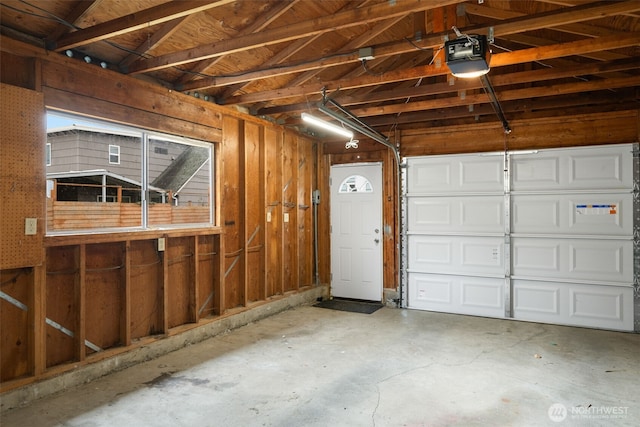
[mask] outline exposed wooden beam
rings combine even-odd
[[[319,34],[317,35],[297,40],[289,44],[289,46],[276,54],[268,61],[263,64],[263,66],[273,66],[277,65],[276,69],[283,68],[281,63],[303,48],[313,43],[323,35]],[[386,30],[395,23],[404,18],[402,15],[394,18],[377,23],[372,29],[362,34],[341,47],[340,51],[347,51],[363,45],[373,38]],[[309,71],[297,76],[289,82],[289,85],[300,85],[312,78],[323,69],[328,67],[319,68]],[[249,82],[234,84],[229,87],[222,93],[221,98],[233,96],[237,91],[247,86]],[[362,7],[366,6],[372,0],[365,0],[360,3],[348,3],[341,11]],[[261,102],[252,107],[254,110],[263,106]]]
[[[442,58],[433,64],[405,70],[392,71],[379,76],[364,76],[349,80],[342,80],[327,82],[323,82],[297,87],[290,87],[242,95],[223,100],[227,104],[242,104],[307,95],[320,92],[324,88],[329,91],[376,85],[414,79],[422,77],[448,74],[449,70]],[[633,46],[640,44],[640,33],[628,33],[622,36],[612,36],[593,39],[588,39],[571,42],[496,54],[491,56],[491,68],[573,55],[577,52],[591,52]]]
[[[148,39],[142,42],[134,51],[136,53],[131,53],[118,64],[121,69],[127,67],[141,57],[147,52],[151,50],[173,35],[181,26],[187,22],[193,15],[189,15],[174,19],[163,24],[161,28],[152,35],[148,37]]]
[[[94,1],[77,1],[72,10],[64,17],[64,21],[73,25],[81,18],[92,11],[96,6],[102,2],[102,0],[96,0]],[[64,34],[70,31],[71,28],[67,25],[63,24],[59,24],[58,28],[51,33],[46,39],[46,44],[49,45],[53,44]]]
[[[131,32],[199,12],[231,3],[236,0],[218,0],[210,2],[204,2],[195,0],[185,1],[169,2],[135,13],[67,34],[55,42],[52,49],[58,52],[96,42]]]
[[[582,0],[536,0],[538,1],[546,3],[564,6],[578,6],[584,3],[584,1]],[[635,18],[640,17],[640,15],[636,13],[626,12],[622,14],[626,16],[637,17]]]
[[[502,91],[497,93],[498,98],[501,102],[525,98],[533,98],[556,95],[577,93],[608,89],[615,89],[640,85],[640,76],[631,76],[633,77],[600,80],[587,82],[568,83]],[[486,103],[490,101],[486,94],[482,94],[467,95],[463,98],[458,96],[406,103],[385,105],[367,108],[352,109],[351,111],[360,117],[401,113],[407,112],[450,107]]]
[[[255,21],[247,27],[238,32],[237,36],[249,34],[263,30],[279,18],[287,11],[301,0],[285,0],[279,2],[273,7],[263,14]],[[224,57],[220,56],[209,60],[202,61],[195,65],[190,71],[190,73],[186,73],[174,82],[175,87],[185,86],[186,83],[192,81],[200,73],[202,73],[214,65]],[[200,89],[202,87],[196,87],[190,88],[186,87],[184,90]]]
[[[572,107],[595,106],[606,104],[625,105],[638,101],[634,93],[616,93],[612,92],[604,96],[601,90],[596,92],[573,94],[568,95],[516,100],[500,103],[505,113],[517,113],[555,109]],[[494,107],[487,103],[470,106],[460,106],[402,113],[383,116],[368,117],[365,122],[373,127],[408,124],[418,122],[455,119],[456,118],[471,117],[487,115],[495,115]]]
[[[601,2],[568,8],[532,16],[526,15],[498,23],[493,26],[495,35],[501,36],[529,31],[544,28],[554,27],[592,20],[609,16],[618,15],[627,12],[634,12],[640,10],[640,3],[636,0],[629,0],[620,2]],[[480,27],[481,30],[487,27],[485,26]],[[473,28],[468,30],[473,31]]]
[[[383,3],[368,7],[340,12],[330,16],[297,23],[235,38],[223,40],[213,45],[204,45],[150,59],[139,60],[130,67],[129,73],[141,73],[180,65],[232,53],[275,44],[346,28],[362,25],[410,13],[460,2],[462,0],[432,0],[428,2],[417,0],[409,0],[402,2]]]
[[[463,7],[466,13],[491,19],[504,20],[518,18],[526,15],[526,14],[512,10],[500,9],[472,3],[464,3]],[[622,33],[604,27],[580,23],[570,23],[572,24],[559,25],[551,28],[558,31],[590,37],[600,37]]]
[[[552,68],[496,75],[491,77],[491,81],[494,87],[552,80],[636,69],[640,68],[640,63],[634,59],[629,59],[613,61],[605,63],[579,64],[566,68]],[[406,88],[396,88],[384,91],[372,92],[357,96],[340,96],[336,99],[344,106],[381,102],[435,95],[466,90],[481,89],[482,85],[479,79],[456,79],[453,85],[449,82],[445,82]],[[257,111],[258,115],[267,115],[305,111],[308,107],[307,103],[291,105],[264,108]]]
[[[214,76],[200,79],[188,85],[181,85],[176,89],[185,90],[190,90],[229,85],[282,75],[304,71],[315,71],[299,77],[288,84],[292,86],[299,86],[319,72],[317,71],[327,67],[359,62],[360,60],[357,51],[347,55],[308,62],[281,66],[274,68],[256,70],[235,76]],[[547,15],[531,17],[525,16],[524,22],[521,14],[512,18],[512,22],[507,22],[494,27],[494,31],[497,36],[510,33],[514,28],[531,29],[543,28],[548,22],[574,22],[585,18],[589,13],[599,15],[617,13],[620,9],[620,5],[608,5],[596,7],[590,5],[588,9],[582,8],[559,12],[551,16]],[[390,56],[415,50],[406,40],[391,45],[379,46],[375,47],[376,57]],[[420,48],[436,47],[442,43],[443,33],[425,39],[418,44]],[[603,60],[615,59],[622,56],[612,54],[608,56],[604,53],[595,53],[596,59]],[[355,41],[344,47],[343,52],[361,46],[359,42]],[[625,9],[630,8],[629,2],[625,2]],[[228,92],[224,92],[223,99],[228,96]]]

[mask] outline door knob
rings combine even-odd
[[[379,239],[375,238],[377,239],[374,239],[374,241],[377,245],[379,243]]]

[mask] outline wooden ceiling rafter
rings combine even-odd
[[[224,83],[217,77],[205,77],[191,83],[177,86],[179,90],[200,90],[211,87],[215,87],[219,85],[228,86],[227,91],[228,94],[223,94],[222,97],[230,96],[245,87],[250,81],[265,78],[259,71],[254,79],[249,76],[250,71],[246,73],[241,73],[243,77],[231,78],[223,78]],[[322,36],[322,34],[315,35],[295,40],[286,47],[275,54],[269,59],[262,64],[262,68],[266,67],[280,69],[284,69],[288,66],[281,64],[286,60],[301,51]],[[347,6],[351,9],[359,7],[368,3],[368,0],[353,5],[349,4]],[[278,75],[274,73],[272,76]]]
[[[640,69],[640,63],[630,58],[602,63],[584,64],[577,64],[570,68],[552,68],[518,72],[491,76],[491,82],[494,87],[517,85],[563,79],[582,76],[599,74],[636,69]],[[348,95],[339,97],[341,105],[348,106],[399,100],[409,98],[417,98],[465,90],[482,89],[482,83],[477,79],[456,79],[453,86],[449,81],[416,87],[373,92],[358,96]],[[305,110],[304,104],[293,104],[285,106],[268,107],[257,111],[258,114],[265,115],[288,113],[298,113]]]
[[[250,81],[300,72],[323,69],[327,67],[360,62],[358,52],[354,52],[349,55],[302,63],[278,66],[277,68],[265,68],[246,72],[236,76],[213,76],[197,80],[191,84],[176,87],[180,90],[199,90],[211,87],[225,86],[245,81]],[[511,34],[518,26],[523,31],[543,28],[553,22],[573,22],[572,26],[581,19],[588,19],[584,9],[576,11],[564,11],[542,17],[512,16],[510,22],[504,22],[493,26],[495,37]],[[405,41],[399,41],[391,45],[373,46],[376,57],[390,56],[408,52],[417,49]],[[633,6],[627,2],[623,8],[619,5],[591,6],[588,10],[601,15],[605,15],[632,8],[640,8],[640,3]],[[443,39],[447,32],[423,39],[417,46],[423,49],[436,48],[443,43]],[[288,83],[293,86],[303,84],[306,80],[297,78]],[[346,46],[339,51],[346,52],[362,45],[353,44],[352,46]],[[614,54],[608,54],[611,56],[595,56],[600,60],[610,60]],[[529,41],[522,44],[538,46],[543,42],[538,39],[538,43]],[[488,32],[488,26],[476,29],[483,33]],[[226,98],[230,95],[226,92],[221,98]],[[309,75],[315,76],[317,72]]]
[[[331,15],[321,19],[314,19],[293,24],[235,38],[222,40],[212,45],[205,45],[153,58],[141,60],[133,64],[128,71],[130,74],[144,73],[165,68],[178,66],[189,63],[224,55],[289,41],[337,30],[366,24],[413,12],[460,2],[460,0],[432,0],[428,2],[417,0],[410,0],[400,3],[383,3],[359,9],[348,10]]]
[[[301,0],[287,0],[279,2],[265,13],[261,14],[254,22],[238,32],[237,36],[241,36],[261,31],[266,28],[294,6]],[[196,79],[199,74],[203,73],[209,68],[213,66],[225,57],[220,56],[206,60],[201,61],[188,71],[191,71],[182,75],[178,80],[174,81],[174,86],[179,87],[184,86],[186,91],[203,88],[189,83]],[[197,79],[198,82],[203,79]]]
[[[6,40],[21,40],[36,49],[72,50],[74,55],[64,61],[82,61],[85,56],[92,58],[90,67],[105,62],[111,71],[129,74],[165,89],[187,93],[289,126],[301,127],[299,114],[317,103],[325,90],[372,125],[386,131],[390,126],[406,129],[496,120],[479,81],[455,79],[449,72],[442,49],[447,38],[455,37],[451,29],[454,25],[464,33],[494,35],[490,78],[507,112],[515,117],[563,114],[563,108],[588,112],[630,108],[639,103],[640,47],[640,0],[529,0],[525,1],[479,0],[333,0],[319,3],[313,0],[263,0],[258,7],[249,0],[140,0],[134,3],[117,0],[52,1],[48,0],[0,0],[2,33]],[[362,63],[360,49],[372,47],[374,59]]]
[[[103,0],[94,0],[92,1],[78,1],[67,15],[63,19],[63,21],[74,26],[83,16],[90,14]],[[45,42],[50,45],[56,43],[58,39],[71,30],[72,29],[68,25],[60,23],[56,29],[49,34],[46,39]]]
[[[555,84],[542,87],[535,87],[507,90],[497,92],[498,99],[502,102],[524,98],[528,99],[545,96],[587,92],[598,90],[608,90],[632,86],[640,85],[640,76],[631,76],[631,77],[593,81]],[[390,104],[382,106],[357,108],[351,109],[352,113],[360,117],[367,117],[379,115],[394,114],[412,111],[418,111],[474,104],[488,103],[490,101],[486,94],[481,93],[473,95],[466,95],[465,97],[455,96],[430,100],[418,101],[407,104]]]
[[[264,92],[259,92],[237,96],[223,101],[228,104],[238,104],[251,103],[284,98],[304,96],[308,94],[318,93],[324,88],[330,91],[390,83],[405,80],[409,80],[427,76],[434,76],[450,74],[443,60],[437,61],[433,64],[406,70],[398,70],[386,73],[382,76],[366,76],[349,80],[316,83],[311,85],[278,89]],[[588,39],[554,45],[495,54],[491,57],[491,68],[519,64],[539,60],[549,59],[571,55],[577,52],[590,52],[638,45],[640,41],[640,33],[630,33],[624,36],[612,36],[595,39]]]
[[[153,49],[172,36],[182,25],[187,23],[194,15],[189,15],[177,18],[176,18],[163,24],[160,29],[152,34],[145,40],[131,53],[118,64],[118,67],[122,69],[127,67]]]
[[[235,0],[218,0],[211,2],[205,2],[194,0],[164,3],[139,12],[133,13],[83,29],[69,33],[61,37],[50,46],[51,49],[58,52],[86,45],[149,27],[206,10],[231,3]]]
[[[562,109],[584,107],[598,108],[597,106],[607,104],[625,107],[631,104],[637,104],[637,94],[629,93],[610,92],[606,94],[601,91],[593,91],[595,92],[572,94],[567,95],[506,101],[501,103],[504,113],[510,115],[520,113],[530,113],[536,111],[558,111]],[[367,124],[374,127],[388,126],[409,125],[413,123],[472,117],[476,119],[481,116],[488,116],[495,117],[495,112],[492,105],[485,103],[420,111],[406,112],[390,115],[367,117]]]
[[[339,51],[344,52],[362,47],[369,43],[375,37],[383,33],[399,21],[405,19],[406,15],[398,15],[398,16],[385,20],[377,22],[372,28],[353,39],[342,45]],[[294,77],[294,78],[287,83],[294,86],[301,85],[315,77],[328,67],[315,67]],[[232,96],[239,90],[247,86],[249,82],[230,86],[221,95],[222,99]],[[254,113],[265,105],[265,101],[252,106],[252,112]],[[308,39],[308,44],[321,37],[322,33],[318,35]],[[370,1],[366,0],[355,7],[363,7]],[[311,101],[307,98],[307,105]],[[361,60],[358,56],[358,62]],[[292,45],[296,45],[295,41]],[[278,68],[282,67],[279,64]]]

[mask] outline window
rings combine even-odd
[[[120,146],[116,145],[109,145],[109,164],[120,164]]]
[[[339,188],[339,193],[348,193],[363,192],[368,193],[373,192],[373,188],[369,180],[363,176],[357,175],[353,175],[346,178],[341,184]]]
[[[46,161],[46,166],[50,166],[51,164],[51,144],[47,142],[45,151]]]
[[[48,207],[47,232],[82,230],[135,228],[207,226],[213,224],[213,144],[191,139],[57,113],[48,113],[48,159],[52,156],[56,158],[55,165],[47,166],[47,201]],[[106,169],[103,156],[108,153],[109,164]]]

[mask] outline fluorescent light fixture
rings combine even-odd
[[[468,36],[464,35],[463,36],[445,43],[445,48],[446,62],[453,76],[461,78],[466,78],[479,77],[488,73],[490,69],[489,63],[490,61],[490,53],[485,35],[472,35]]]
[[[332,132],[338,134],[347,138],[352,139],[354,135],[352,131],[335,125],[331,123],[315,117],[307,113],[303,112],[301,116],[304,121],[308,123]]]

